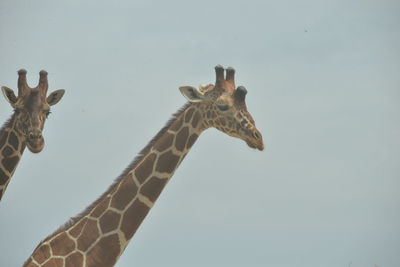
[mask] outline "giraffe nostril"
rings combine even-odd
[[[40,131],[31,131],[33,132],[29,132],[28,135],[28,139],[31,140],[39,139],[43,136],[42,135]]]

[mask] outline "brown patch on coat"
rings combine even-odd
[[[13,156],[15,157],[4,158],[2,161],[2,163],[5,169],[10,173],[14,170],[16,166],[19,161],[19,157],[17,156]]]
[[[184,119],[186,123],[190,121],[194,112],[194,108],[190,108],[192,109],[188,109],[185,113],[185,117]]]
[[[111,210],[109,210],[104,214],[102,215],[99,221],[101,231],[104,234],[113,230],[117,229],[118,227],[121,216],[121,215]]]
[[[154,164],[156,159],[156,154],[152,153],[153,154],[148,155],[137,167],[134,172],[136,177],[140,183],[143,183],[149,176],[152,173]]]
[[[100,234],[97,226],[97,222],[93,220],[89,219],[88,220],[84,227],[80,236],[78,237],[77,242],[77,246],[79,250],[84,252],[85,251],[96,241]]]
[[[3,170],[0,168],[0,185],[5,185],[7,182],[9,177],[5,174]],[[1,195],[0,198],[1,200]]]
[[[62,233],[50,242],[50,247],[52,248],[53,256],[65,256],[72,252],[75,248],[75,242],[71,239],[68,237],[66,233]]]
[[[198,111],[197,110],[193,117],[192,123],[192,127],[195,128],[197,128],[198,124],[200,120],[200,115]]]
[[[140,192],[145,196],[152,202],[154,203],[157,199],[167,182],[167,179],[161,179],[157,177],[153,176],[142,186]]]
[[[83,266],[83,255],[79,252],[74,252],[65,259],[65,267],[72,267]]]
[[[113,207],[117,209],[122,210],[129,204],[136,195],[138,189],[136,185],[133,180],[132,175],[128,175],[130,176],[125,177],[113,196],[111,202],[111,207]]]
[[[155,143],[154,147],[157,151],[162,152],[167,149],[170,148],[173,142],[174,136],[173,134],[167,132]]]
[[[190,149],[197,139],[198,137],[198,135],[194,133],[194,134],[191,135],[188,140],[187,145],[187,149]]]
[[[132,204],[126,211],[123,216],[121,226],[121,230],[124,234],[127,241],[128,240],[132,237],[149,211],[149,207],[144,204],[137,199],[132,203]]]
[[[38,265],[34,263],[30,258],[23,266],[24,267],[40,267]]]
[[[91,213],[91,216],[98,218],[100,216],[101,216],[108,207],[111,199],[109,198],[111,197],[106,197],[95,207]]]
[[[18,138],[14,132],[10,132],[8,139],[8,143],[15,149],[13,150],[18,150],[19,145],[19,141]]]
[[[117,234],[113,234],[108,236],[101,238],[94,247],[90,250],[86,256],[86,266],[89,267],[110,266],[114,266],[116,262],[120,252],[119,239]]]
[[[6,142],[8,134],[7,136],[7,132],[3,132],[1,133],[0,134],[0,148],[3,147]]]
[[[14,150],[9,146],[6,146],[3,150],[2,155],[5,157],[9,157],[13,154]]]
[[[183,123],[183,116],[181,115],[170,125],[169,129],[173,131],[176,131],[180,129]]]
[[[163,173],[165,172],[170,173],[172,173],[175,169],[176,168],[179,161],[180,157],[175,155],[170,151],[168,151],[159,156],[156,167],[156,171]]]
[[[175,142],[175,146],[178,151],[182,152],[184,150],[188,136],[189,132],[187,125],[186,127],[182,128],[177,134]]]
[[[69,230],[69,234],[75,238],[79,236],[83,228],[83,227],[87,221],[87,218],[83,218],[82,220]]]
[[[45,262],[47,263],[41,266],[43,267],[63,267],[63,259],[59,258],[53,258],[47,262]]]
[[[50,248],[47,244],[42,246],[36,250],[33,256],[34,260],[40,264],[41,264],[50,257]]]

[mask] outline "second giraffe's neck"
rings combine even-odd
[[[25,138],[17,132],[16,127],[16,116],[14,113],[12,116],[4,125],[0,130],[0,201],[10,181],[10,180],[13,175],[22,155],[24,150],[26,146],[25,142]]]
[[[124,250],[153,205],[168,181],[205,127],[203,121],[203,116],[195,104],[188,104],[175,114],[173,118],[142,151],[138,157],[103,195],[80,215],[42,242],[36,249],[25,265],[30,267],[29,263],[45,263],[65,255],[75,255],[76,261],[74,266],[113,266]],[[43,251],[49,251],[47,259],[43,259]],[[68,257],[64,257],[64,264],[68,261]]]

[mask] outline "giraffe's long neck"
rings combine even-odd
[[[174,118],[159,133],[142,152],[141,154],[111,187],[93,204],[79,216],[43,241],[35,250],[24,266],[34,267],[43,266],[71,266],[84,267],[94,266],[98,267],[113,266],[154,204],[164,187],[173,174],[200,134],[205,128],[205,122],[201,113],[195,105],[189,104],[176,114]]]
[[[18,133],[16,129],[16,115],[14,114],[5,124],[0,130],[0,201],[4,194],[12,176],[13,175],[22,155],[25,148],[26,147],[25,138]]]

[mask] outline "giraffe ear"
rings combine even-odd
[[[183,86],[178,88],[188,101],[193,102],[200,102],[204,100],[205,98],[202,92],[195,88],[190,86]]]
[[[60,101],[63,96],[65,92],[66,91],[62,89],[52,92],[46,99],[47,103],[51,106],[56,104]]]
[[[5,86],[2,86],[1,88],[4,96],[9,103],[11,104],[15,104],[17,102],[17,98],[14,93],[13,90]]]

